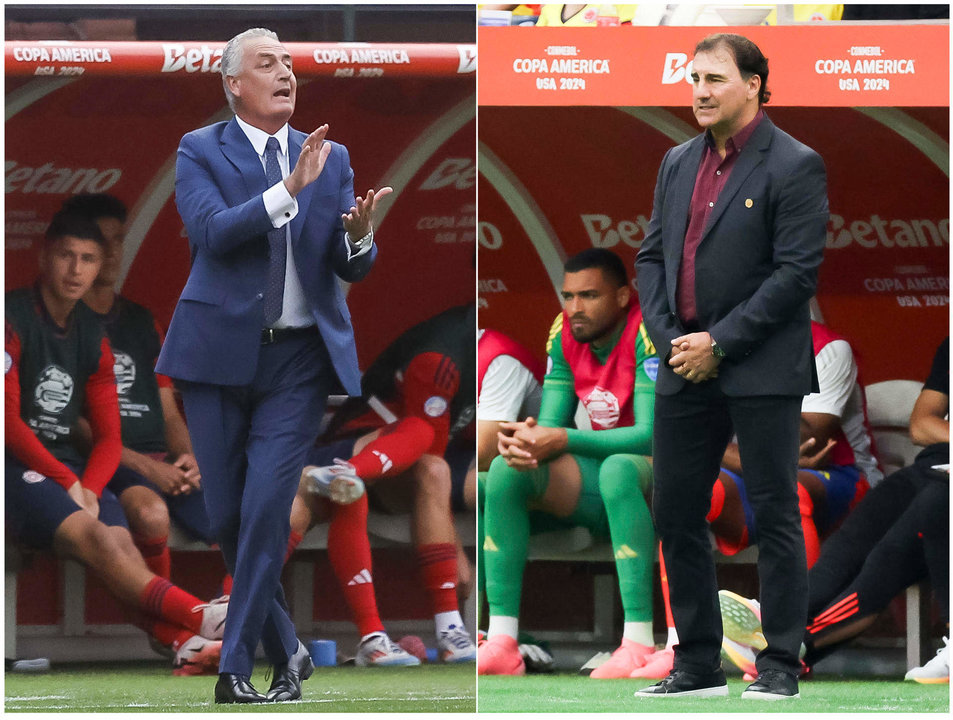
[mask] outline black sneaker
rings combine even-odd
[[[720,669],[708,674],[696,674],[674,669],[667,677],[656,684],[636,692],[634,697],[728,697],[728,689],[724,671]]]
[[[769,669],[759,673],[756,681],[747,687],[740,697],[744,699],[772,700],[782,700],[792,698],[799,698],[797,677],[793,674],[784,671],[773,669]]]

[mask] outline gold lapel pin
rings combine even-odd
[[[750,197],[745,200],[745,204],[746,208],[751,208],[753,205],[753,201]]]

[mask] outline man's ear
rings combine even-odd
[[[237,76],[226,76],[226,82],[231,93],[236,97],[241,97],[241,87],[240,78]]]
[[[747,82],[747,87],[746,96],[748,100],[754,99],[758,97],[761,87],[761,77],[756,73],[751,75],[751,76]]]
[[[631,287],[627,284],[617,289],[617,301],[620,308],[624,308],[628,306],[631,298]]]

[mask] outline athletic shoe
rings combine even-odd
[[[302,472],[302,478],[305,482],[308,490],[329,499],[336,504],[347,505],[359,499],[365,492],[365,486],[363,482],[355,473],[355,469],[350,463],[336,459],[333,465],[319,467],[315,466],[305,466]]]
[[[656,684],[636,692],[634,697],[728,697],[728,691],[727,682],[723,671],[719,669],[709,674],[702,675],[674,669],[667,677]]]
[[[749,646],[734,641],[725,635],[722,641],[721,657],[736,666],[744,673],[746,681],[753,682],[757,675],[756,662],[757,652]]]
[[[477,658],[477,650],[465,628],[461,626],[451,625],[448,630],[439,633],[437,640],[438,655],[442,662],[451,663],[474,662]]]
[[[741,695],[742,699],[750,699],[774,701],[789,699],[796,699],[800,697],[798,690],[798,681],[796,675],[776,669],[769,669],[760,673],[756,681],[747,687]]]
[[[549,673],[554,671],[554,659],[548,643],[539,641],[528,633],[520,632],[517,640],[519,652],[525,664],[527,673]],[[478,647],[482,643],[478,642]]]
[[[634,670],[644,665],[646,661],[646,657],[654,652],[654,647],[642,645],[631,640],[623,638],[621,645],[614,651],[609,660],[593,670],[589,677],[595,679],[611,679],[628,678]]]
[[[193,607],[191,612],[203,612],[202,620],[199,635],[210,640],[221,640],[223,637],[228,607],[229,595],[224,595],[209,602]]]
[[[720,590],[718,594],[723,626],[724,637],[728,638],[735,643],[746,646],[757,652],[766,648],[767,644],[762,631],[760,605],[757,601],[748,599],[726,590]]]
[[[943,637],[943,647],[938,650],[935,656],[921,667],[914,668],[906,673],[904,680],[912,680],[924,684],[949,684],[949,654],[948,637]]]
[[[199,635],[193,635],[180,645],[173,643],[173,649],[175,653],[173,664],[173,675],[178,676],[209,675],[218,675],[222,644],[221,640],[210,640]]]
[[[633,678],[656,679],[663,679],[672,672],[674,661],[674,652],[672,648],[665,648],[645,657],[646,662],[643,666],[634,670],[629,677]]]
[[[516,640],[509,635],[497,635],[489,639],[479,647],[477,667],[479,675],[525,675],[526,668]]]
[[[378,667],[401,666],[413,666],[420,665],[420,660],[407,652],[391,640],[386,633],[376,633],[365,639],[359,644],[355,660],[355,665],[363,667],[371,666]]]

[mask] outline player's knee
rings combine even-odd
[[[600,494],[607,506],[619,502],[626,502],[641,492],[640,487],[633,463],[630,459],[624,456],[613,455],[605,459],[600,466],[598,478],[598,485]]]
[[[441,457],[435,455],[425,454],[415,463],[414,472],[417,482],[417,495],[433,498],[449,498],[451,489],[451,473],[448,463]]]
[[[164,501],[158,495],[153,498],[138,502],[133,506],[125,509],[125,513],[131,529],[138,536],[148,538],[164,537],[169,534],[170,521],[168,509]]]
[[[492,462],[489,470],[486,474],[483,484],[483,504],[491,504],[501,502],[511,502],[525,496],[529,478],[528,473],[520,472],[507,465],[503,457],[497,456]]]

